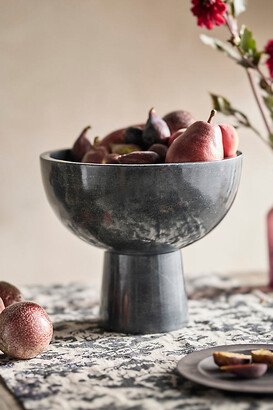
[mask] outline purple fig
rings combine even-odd
[[[190,112],[182,110],[178,110],[169,113],[163,117],[164,120],[167,124],[172,134],[178,130],[183,128],[187,128],[188,127],[196,121]]]
[[[105,162],[103,163],[108,164],[119,164],[118,157],[119,159],[119,154],[113,153],[109,153],[111,154],[107,154],[106,158],[105,156]]]
[[[86,163],[103,163],[107,155],[107,151],[106,153],[104,149],[96,149],[96,150],[92,148],[92,149],[85,154],[81,162]],[[105,147],[100,147],[103,148]]]
[[[267,364],[261,363],[253,363],[251,364],[232,365],[219,367],[221,371],[231,373],[242,378],[251,379],[258,378],[264,375],[266,372],[268,368]]]
[[[161,162],[165,162],[165,160],[166,154],[168,149],[166,145],[160,144],[153,144],[149,149],[149,151],[153,151],[157,153],[159,155],[160,161]]]
[[[143,132],[143,139],[144,143],[148,146],[150,146],[155,143],[160,143],[167,144],[167,142],[171,134],[170,135],[170,130],[167,124],[161,117],[157,115],[153,107],[149,112],[149,116]]]
[[[120,155],[118,158],[119,163],[124,164],[149,164],[158,163],[159,161],[159,155],[156,153],[152,151],[136,151],[131,153],[123,155]]]
[[[74,161],[80,162],[84,156],[92,147],[92,146],[86,135],[88,131],[88,130],[92,127],[88,126],[83,129],[83,130],[75,142],[72,148],[71,153],[72,157]]]
[[[99,143],[102,146],[104,146],[108,148],[110,145],[111,144],[123,144],[124,142],[124,138],[125,128],[123,128],[114,131],[106,135]]]
[[[124,138],[124,142],[127,144],[134,144],[140,146],[144,145],[143,144],[143,126],[141,127],[130,127],[125,130]]]

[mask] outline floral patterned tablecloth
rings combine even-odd
[[[192,409],[197,410],[256,409],[273,410],[273,398],[227,393],[199,386],[184,379],[176,373],[177,362],[183,356],[193,351],[217,345],[236,343],[268,343],[273,341],[273,304],[270,300],[263,304],[254,293],[243,294],[224,290],[236,285],[235,280],[215,275],[207,275],[188,281],[188,288],[193,297],[189,302],[190,323],[186,328],[166,334],[135,336],[107,333],[99,328],[95,319],[98,313],[98,292],[88,286],[81,284],[42,286],[31,286],[24,289],[25,297],[44,306],[53,319],[55,331],[53,341],[48,351],[37,358],[28,361],[12,360],[0,355],[0,374],[8,388],[25,409],[46,410],[64,409],[71,410],[121,410],[125,409],[138,410],[153,409],[157,410]],[[198,293],[198,289],[208,289],[208,296],[203,296]]]

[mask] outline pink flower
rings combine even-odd
[[[192,6],[191,10],[193,14],[197,17],[197,22],[198,26],[202,27],[206,27],[211,30],[215,25],[219,26],[225,24],[225,20],[224,15],[227,9],[227,5],[220,0],[192,0]]]
[[[271,78],[273,78],[273,39],[270,39],[267,43],[264,50],[267,55],[268,53],[269,57],[265,63],[267,65],[270,75]]]

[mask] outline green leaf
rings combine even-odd
[[[257,50],[256,41],[253,36],[253,34],[246,26],[242,26],[240,32],[240,41],[239,46],[242,51],[246,56],[246,57],[250,58],[252,62],[256,65],[258,64],[262,53]]]
[[[271,117],[273,120],[273,96],[269,95],[263,97],[264,102],[269,111]]]
[[[244,113],[237,109],[233,107],[229,100],[228,100],[224,97],[223,96],[210,93],[211,99],[212,97],[213,108],[219,112],[227,116],[233,116],[237,123],[237,124],[234,125],[235,127],[242,126],[250,128],[258,135],[261,136],[258,130],[255,128],[253,126],[250,122],[248,118]]]
[[[205,34],[201,34],[200,37],[201,41],[206,45],[225,53],[228,56],[233,59],[237,61],[240,61],[240,57],[239,55],[232,47],[217,39],[206,35]]]
[[[246,5],[247,1],[245,0],[232,0],[231,3],[231,12],[233,16],[234,17],[236,18],[237,17],[246,10]]]
[[[218,95],[210,93],[210,95],[212,99],[213,107],[216,111],[220,112],[225,115],[233,115],[233,110],[231,104],[225,97]]]

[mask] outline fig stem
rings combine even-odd
[[[210,123],[212,119],[216,114],[217,112],[214,108],[213,111],[212,109],[209,117],[207,121],[209,123]]]
[[[91,129],[91,126],[89,125],[85,127],[82,131],[80,135],[80,137],[84,136],[89,129]]]

